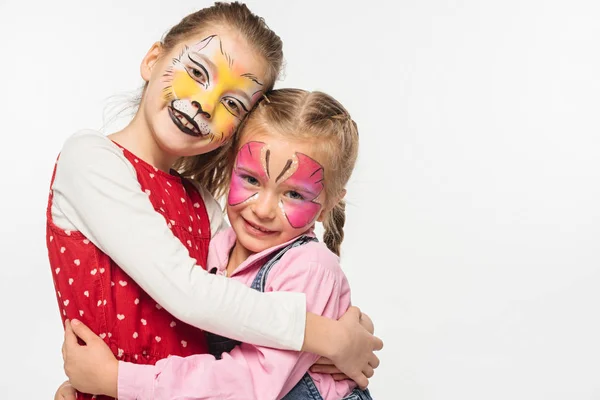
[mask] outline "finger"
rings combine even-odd
[[[84,324],[80,320],[73,319],[70,324],[72,330],[74,334],[85,342],[86,344],[98,338],[98,336]]]
[[[64,400],[76,400],[76,392],[72,385],[68,383],[61,388],[61,393],[63,397]]]
[[[367,314],[363,313],[362,313],[360,321],[361,325],[370,333],[373,334],[374,332],[374,325],[371,319]]]
[[[333,365],[333,362],[329,359],[324,357],[320,357],[315,363],[315,365]]]
[[[67,391],[65,394],[63,390],[63,394],[64,400],[76,400],[76,393],[75,389],[71,386],[68,386],[70,387],[66,389]]]
[[[77,345],[78,344],[76,335],[74,333],[72,329],[71,322],[72,321],[66,320],[65,324],[64,343],[65,349],[68,349],[69,346]]]
[[[377,351],[382,349],[383,347],[383,341],[379,338],[375,336],[374,335],[373,347],[374,351]]]
[[[374,354],[372,354],[369,360],[369,365],[374,369],[378,368],[379,364],[380,366],[380,361],[378,357]]]
[[[342,373],[334,373],[336,374],[332,374],[332,379],[333,377],[334,381],[339,381],[349,379],[348,376]]]
[[[371,378],[374,374],[374,369],[369,365],[368,365],[362,369],[364,374],[367,378]]]
[[[366,389],[369,383],[368,379],[365,375],[361,373],[360,375],[356,375],[350,376],[348,377],[352,380],[362,389]]]
[[[64,340],[61,348],[61,351],[63,360],[63,364],[66,360],[66,352],[65,343]]]
[[[351,306],[348,310],[347,313],[357,317],[360,322],[361,313],[362,314],[360,309],[359,308],[355,306]]]
[[[313,372],[317,373],[330,374],[334,374],[342,372],[335,366],[333,365],[314,365],[309,369]]]

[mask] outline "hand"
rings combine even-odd
[[[78,320],[67,321],[65,325],[65,334],[63,348],[64,369],[72,386],[82,393],[101,394],[117,398],[118,362],[109,348],[104,341]],[[81,339],[87,345],[79,345],[77,338]]]
[[[343,373],[356,382],[360,388],[366,388],[369,382],[368,378],[372,377],[374,373],[374,369],[379,366],[379,360],[374,352],[383,348],[383,344],[382,340],[374,336],[366,329],[361,324],[361,311],[356,307],[350,307],[346,313],[340,318],[336,327],[335,339],[329,358],[338,368]],[[369,319],[364,322],[369,323],[371,318],[365,317]]]
[[[345,380],[350,378],[346,374],[342,373],[333,363],[329,358],[321,357],[310,367],[310,371],[316,373],[328,374],[332,376],[335,381]]]
[[[76,391],[71,385],[69,381],[65,381],[57,390],[55,394],[54,400],[76,400]]]
[[[365,313],[361,313],[360,316],[360,323],[369,333],[374,334],[374,325],[370,317]]]
[[[325,357],[320,357],[310,369],[310,372],[327,374],[331,375],[334,380],[337,381],[349,379],[347,375],[343,373],[335,366],[331,360]],[[361,313],[360,323],[369,333],[374,334],[374,326],[372,321],[369,316],[365,313]]]

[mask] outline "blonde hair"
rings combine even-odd
[[[237,2],[230,3],[216,2],[213,6],[202,9],[188,15],[166,33],[162,41],[163,50],[166,54],[181,42],[189,38],[206,32],[208,28],[216,26],[230,28],[240,33],[245,39],[250,47],[256,51],[258,55],[264,59],[267,68],[264,91],[272,89],[278,77],[283,64],[283,44],[280,38],[268,27],[263,18],[252,13],[245,4]],[[224,192],[223,186],[228,177],[226,173],[227,167],[227,155],[232,144],[227,142],[224,146],[211,152],[190,157],[183,157],[175,163],[174,168],[180,172],[182,176],[194,179],[201,183],[207,190],[217,197],[221,196]]]
[[[312,140],[318,151],[325,152],[327,161],[324,167],[327,202],[324,206],[331,209],[326,215],[323,223],[325,230],[323,239],[328,248],[336,254],[340,255],[340,246],[344,238],[345,210],[345,202],[339,199],[353,171],[358,153],[358,129],[348,112],[339,102],[329,95],[317,91],[311,92],[298,89],[280,89],[268,92],[239,128],[239,134],[233,141],[232,150],[237,150],[240,139],[246,133],[257,130],[273,133],[296,139],[305,139]],[[236,151],[229,151],[228,176],[230,176],[233,166]],[[222,189],[223,194],[227,188]]]

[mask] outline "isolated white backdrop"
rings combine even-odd
[[[358,168],[348,189],[349,209],[342,261],[353,288],[353,301],[371,315],[386,346],[371,387],[376,399],[600,399],[600,251],[599,70],[600,9],[597,2],[512,0],[497,2],[473,0],[436,1],[255,1],[248,3],[284,40],[288,73],[279,85],[327,91],[345,103],[360,127],[361,150]],[[44,214],[51,168],[64,139],[80,128],[101,128],[112,113],[102,114],[119,96],[140,87],[138,65],[147,48],[184,15],[209,1],[36,1],[0,0],[1,147],[0,308],[2,355],[0,386],[1,398],[50,398],[63,377],[60,353],[61,327],[46,257]]]

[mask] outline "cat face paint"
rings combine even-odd
[[[324,169],[316,160],[302,153],[289,151],[289,146],[271,146],[262,142],[253,141],[244,144],[238,153],[231,181],[228,202],[230,206],[237,206],[243,203],[256,203],[262,211],[273,208],[281,214],[293,229],[303,229],[309,227],[315,220],[323,207],[320,198],[324,188]],[[287,151],[279,151],[288,147]],[[259,218],[262,216],[256,213]]]
[[[227,52],[225,46],[218,35],[212,35],[193,45],[184,47],[179,56],[173,59],[163,76],[166,85],[163,91],[163,96],[168,108],[169,115],[174,124],[183,132],[190,136],[208,139],[221,143],[231,137],[240,122],[262,93],[263,83],[254,75],[250,73]]]

